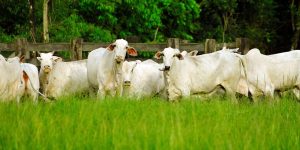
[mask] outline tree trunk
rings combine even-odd
[[[49,38],[48,23],[48,6],[49,0],[44,0],[43,5],[43,42],[45,43],[49,43]]]
[[[153,42],[154,41],[155,43],[157,35],[159,28],[158,26],[155,31]]]
[[[33,0],[28,0],[29,6],[29,17],[30,21],[29,19],[30,25],[30,34],[32,38],[32,40],[35,44],[36,42],[36,36],[35,38],[36,34],[35,36],[36,31],[35,22],[35,1]]]
[[[290,10],[291,8],[291,21],[293,32],[292,42],[291,49],[294,50],[292,49],[297,49],[299,45],[298,46],[300,35],[300,2],[297,2],[296,0],[296,4],[294,0],[292,0]]]
[[[225,44],[225,35],[228,29],[229,24],[229,20],[230,20],[232,16],[232,12],[226,12],[222,14],[223,23],[223,27],[222,38],[223,46],[225,46],[224,42]]]

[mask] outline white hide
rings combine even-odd
[[[89,53],[87,62],[88,78],[88,82],[91,88],[98,89],[98,97],[102,98],[106,96],[106,95],[110,95],[115,96],[116,94],[121,95],[122,93],[122,69],[123,61],[125,60],[126,52],[130,55],[136,56],[137,54],[136,50],[128,46],[128,41],[121,39],[117,39],[114,43],[110,44],[107,48],[99,48],[94,50]]]
[[[68,95],[76,93],[85,92],[87,92],[89,88],[88,84],[87,75],[86,60],[79,60],[81,61],[62,62],[58,62],[53,66],[53,70],[51,72],[48,77],[48,84],[45,92],[46,96],[57,98],[64,95]]]
[[[201,55],[190,57],[182,57],[178,49],[169,48],[165,48],[164,51],[156,53],[156,58],[163,58],[165,74],[167,74],[167,82],[168,100],[175,100],[180,97],[186,97],[193,94],[207,94],[213,92],[220,86],[224,88],[228,95],[230,95],[235,101],[235,97],[234,97],[237,85],[239,81],[241,73],[241,63],[238,57],[233,53],[224,51],[222,52],[217,52]],[[169,71],[167,68],[169,65]]]
[[[122,71],[123,69],[124,90],[125,95],[132,97],[140,98],[145,96],[149,97],[154,96],[158,94],[161,94],[165,87],[164,82],[163,72],[159,70],[162,66],[152,60],[147,60],[142,62],[138,60],[136,61],[125,62],[124,61]]]
[[[300,99],[300,90],[299,92],[300,84],[300,79],[299,75],[300,71],[300,51],[293,51],[276,54],[270,55],[262,55],[258,49],[251,49],[247,54],[243,56],[238,56],[242,58],[247,78],[247,82],[249,91],[254,97],[263,94],[267,96],[274,97],[274,90],[284,91],[289,89],[293,89],[296,96]]]
[[[22,94],[22,79],[21,77],[22,71],[20,63],[20,59],[18,57],[10,58],[7,62],[1,54],[0,57],[0,67],[0,100],[4,101],[17,100],[18,103]]]
[[[53,53],[41,53],[39,58],[37,59],[41,62],[40,77],[40,81],[42,84],[44,94],[48,97],[52,97],[57,98],[64,95],[67,95],[80,92],[88,91],[87,70],[86,64],[86,60],[75,61],[67,62],[63,62],[61,58],[56,56],[53,56]]]
[[[22,71],[23,69],[22,76],[22,81],[24,85],[23,87],[24,93],[24,95],[26,95],[30,97],[34,102],[37,102],[38,100],[38,92],[40,87],[39,76],[38,68],[35,65],[27,63],[22,63],[21,65]],[[28,80],[27,78],[28,76]]]
[[[56,62],[60,62],[63,60],[59,57],[55,56],[53,56],[54,52],[51,52],[47,53],[39,53],[40,55],[41,56],[36,58],[40,61],[41,66],[39,74],[39,77],[42,91],[45,93],[46,87],[48,83],[48,77],[53,68],[53,66]]]

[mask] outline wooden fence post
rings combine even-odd
[[[242,54],[246,54],[250,49],[250,40],[247,38],[236,38],[236,47],[240,49],[239,50]]]
[[[179,38],[168,38],[167,47],[175,48],[179,49],[180,45],[179,44]]]
[[[206,39],[205,44],[205,53],[209,53],[217,51],[216,50],[216,40],[214,39]]]
[[[77,38],[79,39],[75,39],[71,40],[70,52],[71,54],[70,53],[71,58],[69,59],[74,60],[81,60],[82,58],[83,41],[83,39],[81,38]]]
[[[28,43],[26,38],[18,38],[17,40],[16,38],[15,44],[15,48],[14,46],[15,52],[15,56],[19,56],[18,55],[20,56],[25,55],[25,59],[30,59],[30,52],[28,50]]]

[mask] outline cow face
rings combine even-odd
[[[119,39],[115,41],[115,43],[110,44],[107,48],[107,50],[112,51],[114,52],[115,56],[114,58],[117,64],[119,64],[125,60],[126,52],[130,55],[133,56],[137,56],[137,51],[133,48],[128,46],[128,42],[126,40],[122,39]]]
[[[133,71],[137,64],[141,63],[141,61],[139,60],[134,61],[128,62],[129,61],[124,61],[122,69],[123,78],[124,84],[124,86],[130,86],[131,84],[131,77],[133,73]]]
[[[170,48],[166,48],[162,51],[163,52],[159,51],[155,54],[155,58],[160,59],[162,58],[163,59],[164,69],[162,70],[166,71],[170,70],[170,66],[171,67],[174,60],[175,59],[183,60],[183,56],[182,55],[178,49],[174,49],[169,47]]]
[[[55,52],[51,52],[47,53],[40,53],[40,57],[37,57],[37,58],[41,63],[41,69],[44,73],[48,73],[53,69],[53,65],[58,62],[62,61],[62,58],[55,56],[53,56],[53,53]]]

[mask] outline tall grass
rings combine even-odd
[[[51,103],[40,103],[36,105],[30,102],[25,102],[21,104],[11,103],[0,103],[0,149],[300,149],[300,104],[289,97],[285,97],[278,102],[261,102],[256,105],[245,100],[238,104],[234,104],[227,100],[222,100],[222,98],[203,102],[195,100],[187,100],[176,103],[170,103],[160,99],[149,99],[141,101],[136,101],[124,98],[122,99],[109,99],[102,101],[86,98],[70,97],[66,97],[58,101]]]

